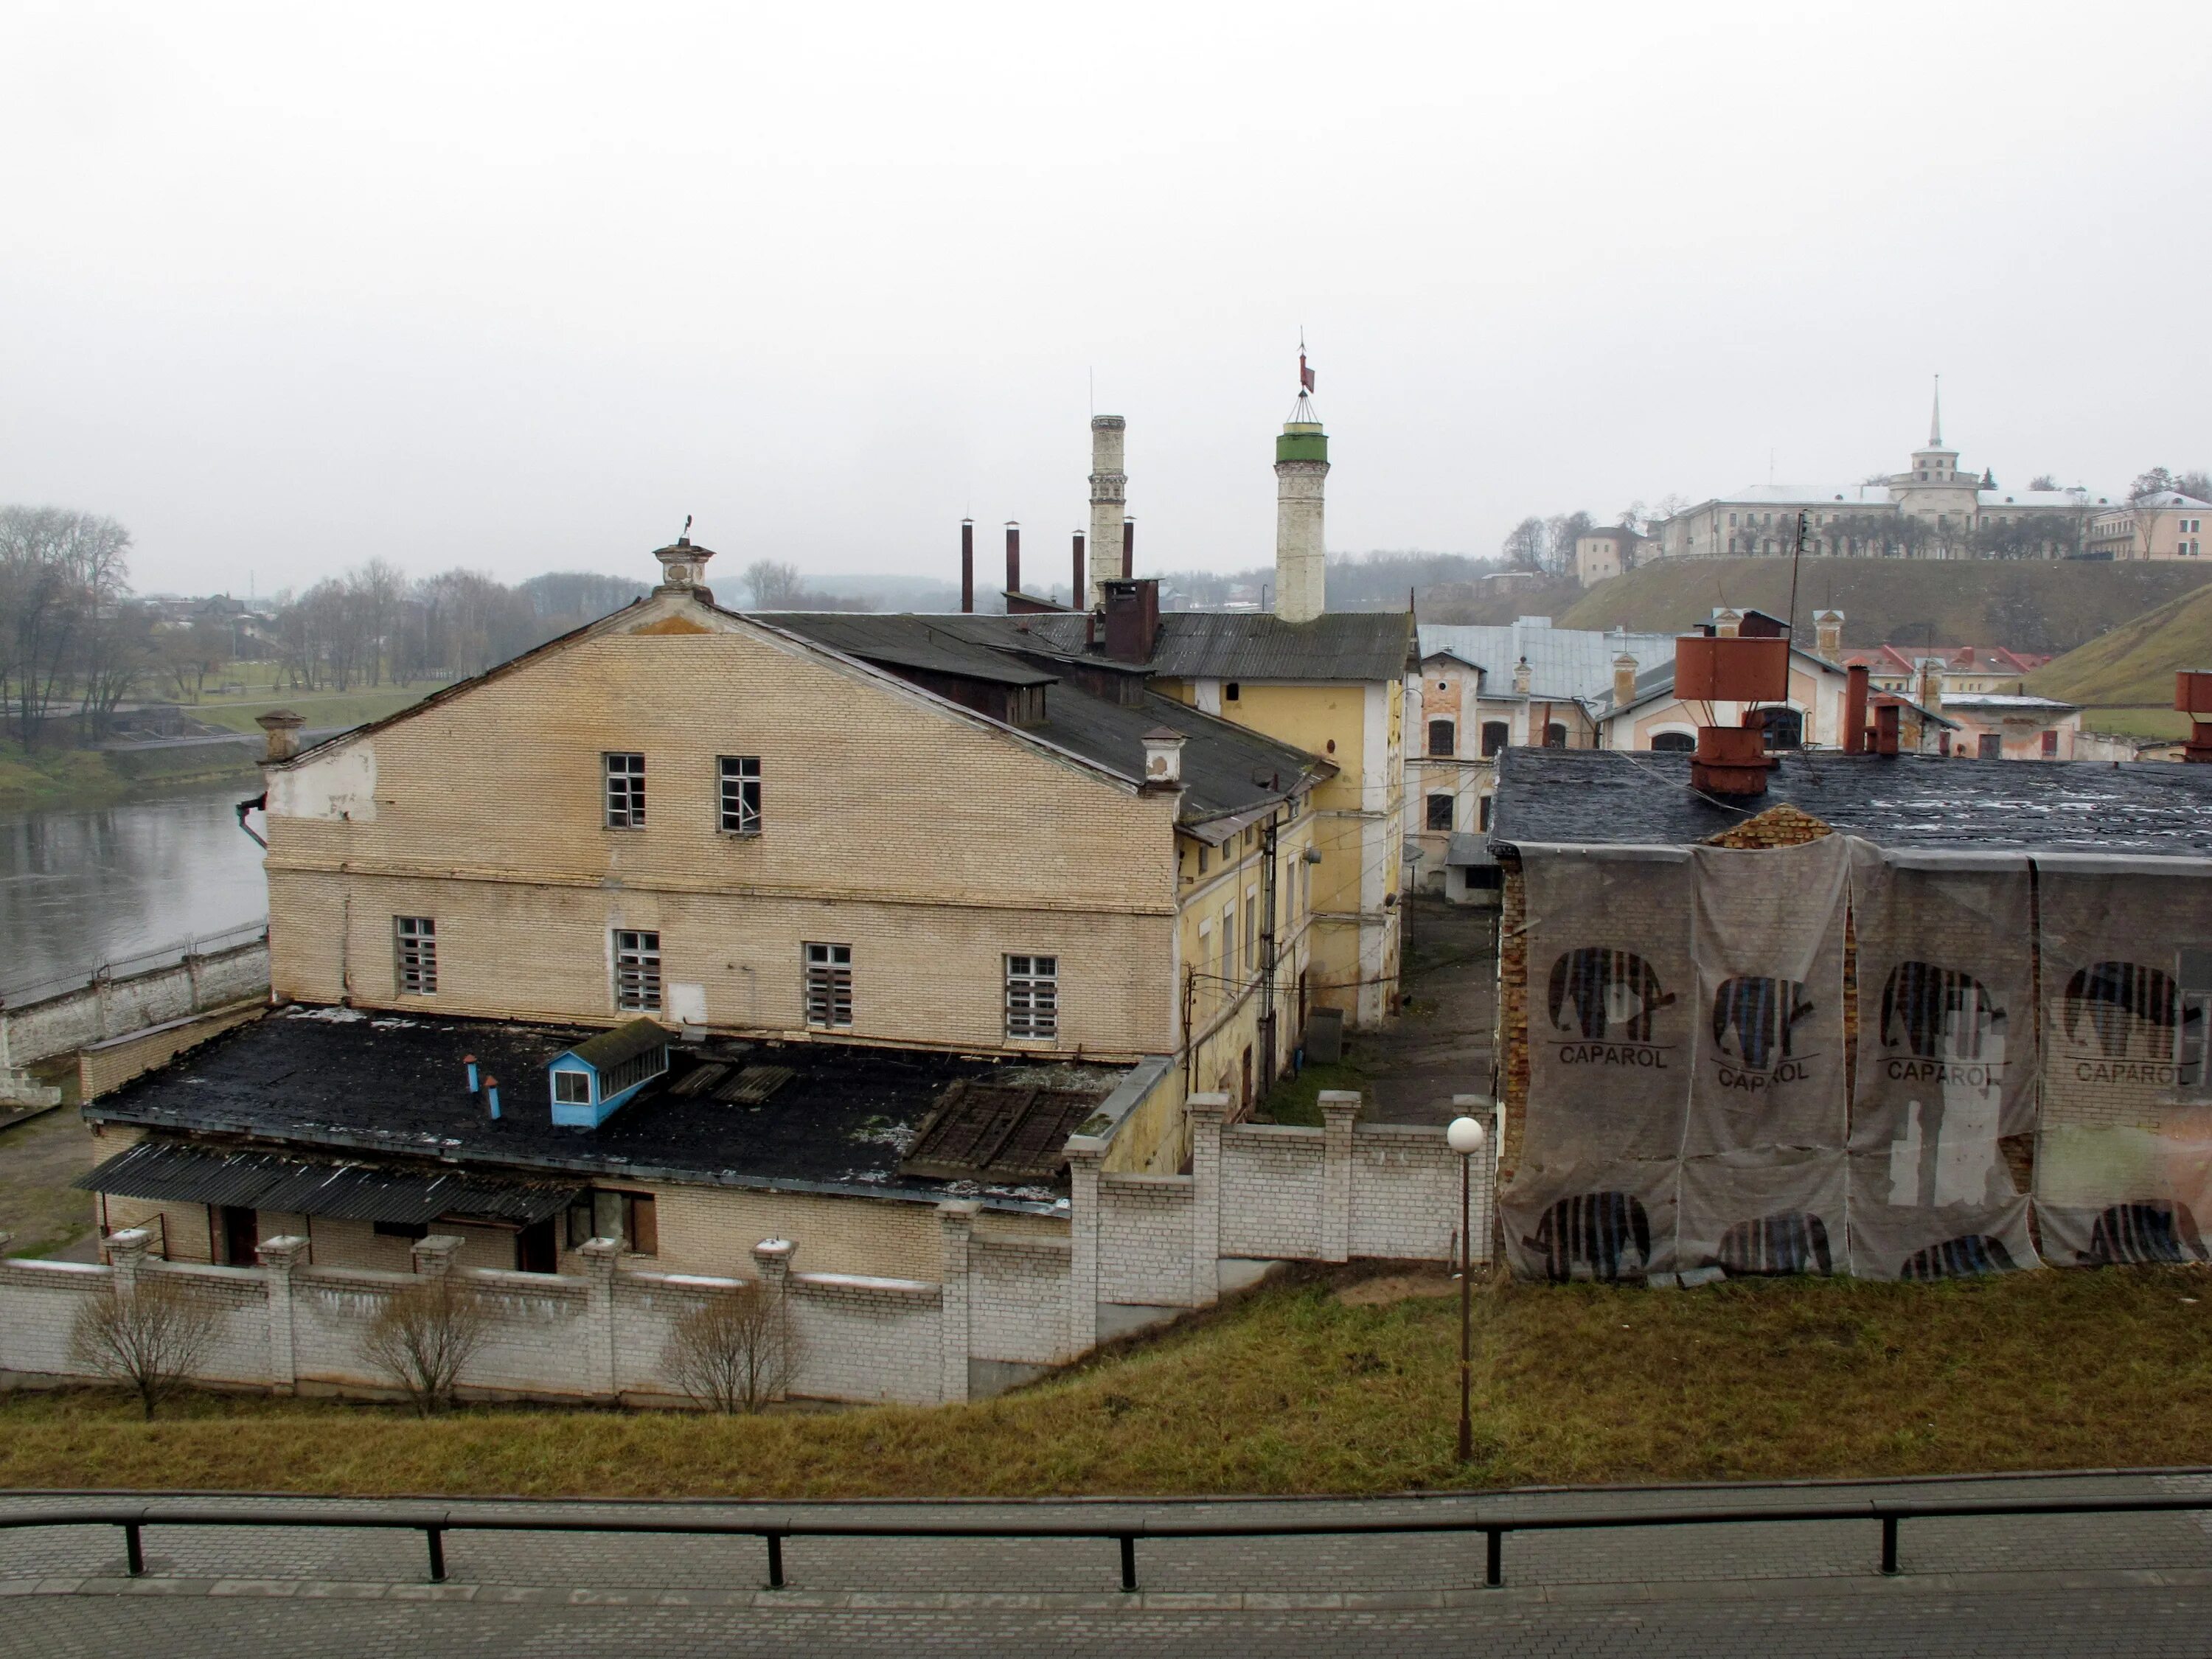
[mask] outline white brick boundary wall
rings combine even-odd
[[[1105,1138],[1072,1138],[1073,1218],[1067,1237],[996,1237],[980,1204],[952,1200],[938,1206],[944,1267],[941,1283],[803,1272],[804,1240],[764,1240],[753,1248],[757,1279],[786,1300],[799,1349],[792,1394],[817,1399],[933,1404],[987,1395],[1083,1355],[1103,1340],[1212,1303],[1272,1261],[1448,1258],[1458,1241],[1460,1163],[1437,1127],[1357,1123],[1358,1096],[1324,1093],[1322,1128],[1225,1124],[1226,1096],[1190,1097],[1194,1169],[1186,1176],[1104,1173]],[[131,1229],[105,1241],[114,1267],[0,1258],[0,1381],[88,1381],[69,1355],[77,1312],[111,1285],[162,1274],[189,1283],[216,1309],[217,1334],[199,1371],[200,1381],[276,1391],[387,1395],[394,1388],[363,1356],[361,1341],[379,1306],[425,1275],[453,1274],[481,1292],[492,1311],[489,1333],[462,1375],[470,1396],[676,1405],[686,1400],[669,1366],[670,1338],[683,1315],[738,1279],[622,1270],[613,1240],[586,1243],[584,1273],[560,1275],[457,1269],[458,1239],[434,1234],[413,1246],[414,1273],[307,1266],[307,1242],[294,1236],[264,1240],[255,1268],[167,1263],[149,1255],[150,1235]],[[1492,1182],[1487,1157],[1472,1171],[1473,1237],[1486,1260]]]
[[[266,939],[258,940],[201,956],[187,952],[179,962],[124,976],[95,975],[88,984],[19,1006],[0,1005],[0,1070],[25,1067],[39,1060],[246,1000],[265,997],[271,984]]]

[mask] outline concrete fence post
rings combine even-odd
[[[94,997],[98,1040],[104,1041],[115,1034],[112,1024],[111,969],[104,964],[94,971],[91,981]]]
[[[621,1397],[616,1297],[617,1268],[623,1243],[620,1238],[602,1237],[587,1239],[579,1249],[587,1276],[586,1327],[590,1370],[585,1380],[594,1395],[618,1404]]]
[[[189,993],[189,1012],[197,1014],[205,1008],[203,983],[204,957],[198,953],[197,940],[187,945],[183,963],[187,975]]]
[[[1065,1145],[1070,1159],[1071,1194],[1071,1257],[1067,1336],[1069,1358],[1079,1357],[1097,1345],[1101,1221],[1099,1195],[1105,1143],[1094,1136],[1072,1136]]]
[[[428,1278],[443,1278],[450,1273],[463,1241],[458,1236],[430,1234],[412,1243],[410,1255],[413,1271],[418,1275]]]
[[[799,1334],[794,1331],[791,1292],[791,1270],[796,1246],[793,1241],[778,1237],[761,1241],[752,1249],[759,1282],[783,1321],[783,1333],[787,1343],[795,1340]],[[787,1397],[791,1382],[796,1381],[796,1375],[789,1375],[775,1398]],[[791,1349],[787,1346],[785,1370],[791,1374],[795,1369],[788,1363]],[[804,1365],[804,1350],[798,1351],[799,1364]]]
[[[1324,1120],[1324,1159],[1322,1225],[1322,1257],[1325,1261],[1341,1262],[1350,1258],[1352,1187],[1353,1170],[1353,1124],[1361,1105],[1361,1097],[1355,1091],[1322,1091],[1318,1097]]]
[[[1225,1092],[1194,1093],[1186,1098],[1186,1112],[1191,1132],[1192,1159],[1192,1256],[1190,1268],[1193,1304],[1202,1308],[1218,1302],[1219,1291],[1221,1148],[1224,1127],[1231,1102]]]
[[[970,1247],[975,1218],[981,1206],[971,1200],[952,1200],[938,1205],[943,1262],[941,1277],[940,1400],[948,1404],[969,1399],[969,1370],[972,1347],[971,1283],[969,1276]]]
[[[258,1251],[266,1291],[270,1389],[276,1395],[291,1395],[295,1391],[297,1378],[294,1309],[294,1278],[307,1260],[310,1242],[301,1236],[284,1235],[263,1241]]]
[[[126,1297],[134,1293],[140,1275],[148,1259],[152,1240],[149,1231],[142,1228],[129,1228],[109,1234],[105,1243],[114,1273],[114,1282],[118,1296]]]

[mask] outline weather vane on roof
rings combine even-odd
[[[679,543],[688,541],[689,532],[692,526],[693,520],[693,515],[687,514],[684,525],[682,532],[679,536]]]

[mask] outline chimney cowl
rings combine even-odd
[[[1145,753],[1143,787],[1147,793],[1162,793],[1181,789],[1182,782],[1182,757],[1187,739],[1184,734],[1160,726],[1144,732],[1141,738]]]
[[[289,759],[298,751],[298,733],[306,722],[303,716],[290,709],[276,709],[257,717],[256,722],[266,734],[265,761],[274,762]]]

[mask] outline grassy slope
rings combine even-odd
[[[2033,692],[2087,704],[2172,708],[2176,669],[2212,666],[2212,589],[2200,588],[2136,617],[2037,671],[2027,684]]]
[[[310,729],[347,727],[383,718],[421,699],[438,685],[419,684],[410,688],[380,688],[336,692],[287,692],[257,687],[245,697],[224,698],[210,697],[199,703],[185,706],[190,717],[232,730],[258,735],[256,717],[277,708],[289,708],[304,716]]]
[[[16,1395],[0,1405],[0,1487],[188,1487],[333,1492],[786,1497],[1370,1492],[1460,1485],[1886,1474],[2212,1462],[2212,1279],[2202,1268],[2045,1272],[1940,1286],[1740,1282],[1696,1293],[1515,1285],[1495,1302],[1496,1372],[1479,1382],[1478,1462],[1455,1468],[1456,1302],[1449,1297],[1347,1307],[1318,1272],[1269,1289],[1158,1339],[997,1401],[932,1410],[889,1407],[733,1420],[676,1413],[469,1409],[425,1424],[392,1408],[199,1395],[148,1426],[128,1402],[104,1392]]]
[[[2178,562],[2148,564],[1990,561],[1929,562],[1808,558],[1800,572],[1799,621],[1808,638],[1812,611],[1832,606],[1844,611],[1847,644],[1917,643],[1932,635],[1936,643],[1999,644],[2030,652],[2066,653],[2212,580],[2212,569]],[[1554,617],[1563,627],[1679,632],[1705,618],[1720,604],[1787,614],[1790,561],[1778,558],[1680,560],[1654,563],[1590,589]]]

